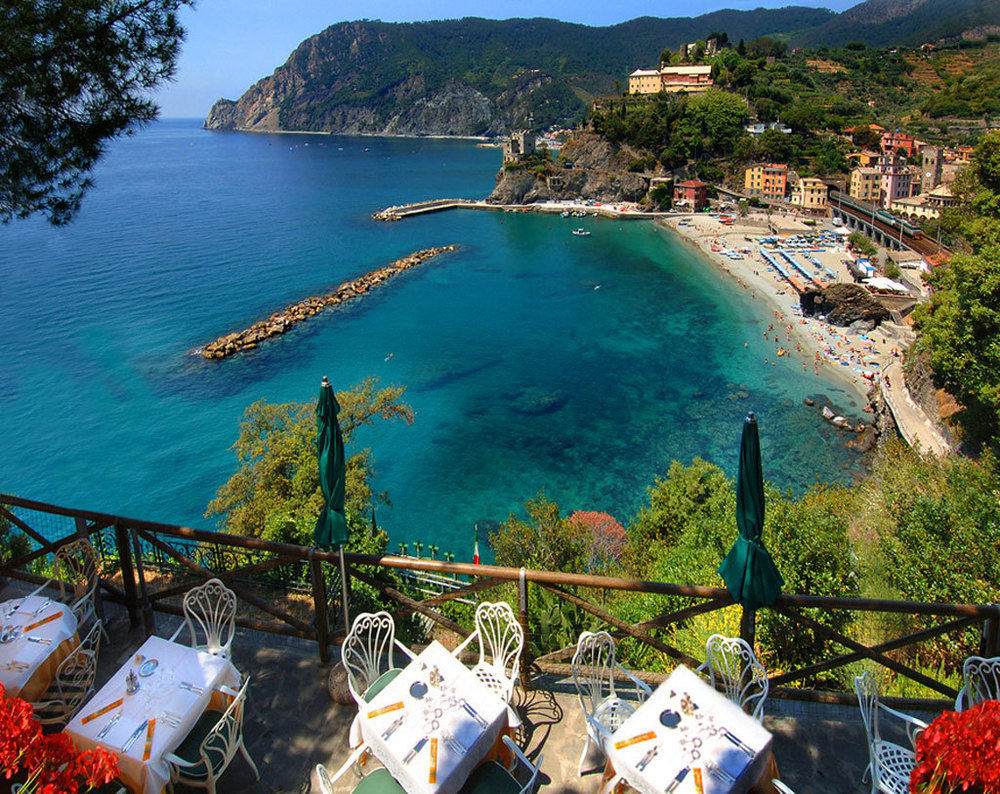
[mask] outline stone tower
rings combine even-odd
[[[942,179],[942,151],[940,147],[934,146],[925,146],[921,148],[922,161],[921,176],[921,192],[925,194],[928,193],[939,185]]]

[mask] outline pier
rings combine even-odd
[[[372,214],[373,220],[386,221],[397,221],[402,219],[446,210],[459,209],[489,210],[511,212],[534,212],[550,214],[559,214],[566,212],[621,219],[647,220],[668,216],[672,213],[658,212],[649,212],[633,209],[624,208],[624,203],[614,204],[589,204],[581,202],[563,201],[542,202],[529,204],[496,204],[480,200],[460,199],[436,199],[426,201],[388,207]]]

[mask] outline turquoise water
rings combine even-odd
[[[602,510],[627,520],[646,497],[646,487],[675,459],[707,458],[732,473],[736,466],[741,419],[750,408],[760,416],[766,478],[797,491],[818,480],[851,479],[863,463],[802,399],[822,393],[854,415],[854,396],[801,371],[801,362],[763,363],[774,352],[760,332],[769,315],[670,233],[651,224],[474,211],[445,212],[391,224],[373,222],[370,213],[389,204],[434,197],[482,197],[492,186],[500,152],[463,142],[207,133],[191,121],[168,121],[112,146],[77,222],[61,230],[33,220],[0,228],[0,313],[6,326],[0,356],[0,490],[55,503],[197,526],[212,526],[203,509],[236,466],[231,447],[243,409],[255,400],[314,400],[323,374],[343,389],[370,375],[405,386],[417,420],[366,429],[358,441],[373,450],[380,488],[393,500],[377,514],[395,541],[421,539],[469,556],[473,523],[501,520],[542,489],[565,509]],[[412,270],[354,304],[324,313],[246,356],[208,363],[188,354],[195,347],[416,249],[453,243],[461,248]],[[588,238],[569,234],[581,223],[593,232]]]

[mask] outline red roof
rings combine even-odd
[[[698,180],[689,180],[678,184],[677,187],[708,187],[708,183],[703,182]]]

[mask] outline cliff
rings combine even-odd
[[[494,203],[509,204],[525,204],[548,200],[569,199],[595,200],[601,202],[641,202],[649,189],[649,178],[628,171],[628,165],[643,154],[624,144],[612,144],[592,132],[576,132],[561,150],[559,161],[572,163],[572,167],[550,168],[545,174],[537,175],[529,168],[504,168],[497,174],[497,185],[487,200]]]

